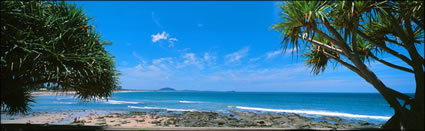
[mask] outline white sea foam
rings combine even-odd
[[[181,103],[203,103],[205,102],[195,101],[178,101]]]
[[[156,107],[151,107],[143,106],[145,107],[132,106],[128,106],[128,108],[142,109],[162,109],[164,108]]]
[[[388,116],[377,116],[365,115],[361,115],[345,113],[334,112],[322,111],[304,110],[293,110],[275,109],[262,108],[254,107],[234,106],[227,106],[230,108],[235,108],[247,110],[267,111],[270,112],[283,112],[290,113],[305,114],[314,115],[333,116],[343,117],[360,118],[378,119],[387,120],[391,118]]]
[[[198,110],[192,109],[165,109],[168,111],[190,111],[191,112],[196,111]]]
[[[73,104],[75,103],[69,102],[57,102],[60,104]]]
[[[106,102],[104,103],[113,104],[139,104],[143,102],[138,102],[124,101],[113,100],[109,100]]]
[[[171,111],[192,111],[190,112],[194,111],[198,111],[194,109],[175,109],[169,108],[155,107],[151,107],[143,106],[145,107],[132,106],[128,106],[128,108],[143,109],[157,109]]]

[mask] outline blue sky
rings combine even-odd
[[[87,15],[93,17],[91,24],[95,25],[97,31],[101,33],[102,39],[112,41],[113,45],[107,46],[107,50],[115,56],[116,67],[122,74],[120,78],[120,85],[126,89],[158,89],[164,87],[170,87],[181,90],[224,91],[268,91],[291,92],[377,92],[373,87],[356,74],[341,66],[329,66],[325,73],[318,75],[312,75],[309,67],[304,65],[304,60],[301,56],[291,55],[291,51],[297,51],[289,48],[285,54],[280,50],[281,34],[271,29],[272,25],[280,21],[278,16],[280,9],[276,6],[276,2],[269,1],[265,2],[202,2],[190,1],[168,2],[130,1],[121,2],[109,1],[103,2],[99,1],[93,2],[79,1],[74,3],[83,8]],[[404,72],[389,68],[379,63],[371,62],[369,66],[387,86],[402,92],[414,92],[415,87],[414,76]],[[384,54],[383,59],[400,64],[401,60]],[[418,50],[423,53],[423,47]]]

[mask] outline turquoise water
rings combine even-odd
[[[295,113],[311,117],[330,116],[334,116],[357,120],[364,120],[379,123],[384,122],[390,118],[394,112],[380,94],[370,93],[298,93],[276,92],[122,92],[115,93],[109,99],[109,101],[100,101],[96,102],[82,103],[77,99],[72,96],[42,96],[34,98],[37,103],[32,104],[32,112],[57,112],[75,110],[100,110],[123,111],[148,111],[152,110],[173,111],[211,111],[227,113],[230,111],[248,111],[262,113],[279,113],[283,112],[290,113]]]

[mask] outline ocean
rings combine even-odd
[[[374,123],[381,124],[388,120],[394,112],[380,94],[374,93],[300,93],[278,92],[207,92],[195,91],[191,92],[116,92],[110,97],[108,101],[86,102],[82,102],[70,95],[64,96],[41,96],[35,97],[36,103],[31,104],[32,112],[63,112],[77,110],[92,110],[115,111],[150,111],[154,110],[167,111],[212,111],[222,113],[228,113],[232,111],[247,111],[261,113],[296,113],[305,116],[316,118],[323,116],[334,116],[347,119],[368,121]]]

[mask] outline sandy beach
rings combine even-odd
[[[69,95],[73,95],[77,93],[74,91],[59,92],[49,91],[34,91],[36,92],[31,92],[31,95],[34,96],[54,96]],[[136,90],[116,90],[118,91],[113,91],[114,93],[121,92],[148,92],[150,91]]]

